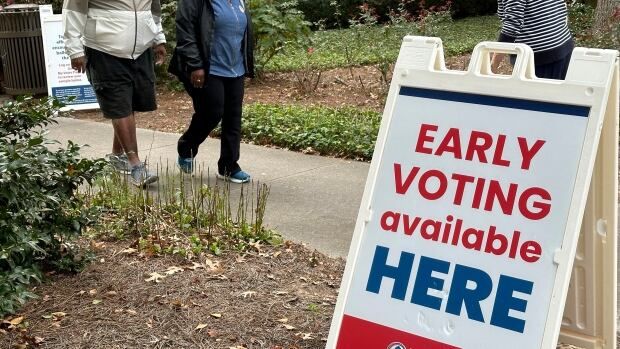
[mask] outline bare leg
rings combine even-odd
[[[114,132],[112,148],[112,154],[117,154],[115,155],[122,154],[125,152],[119,140],[119,136],[117,134],[115,130]]]
[[[112,121],[115,133],[120,144],[127,155],[129,163],[132,167],[140,164],[140,160],[138,154],[135,119],[134,114],[120,119],[115,119]]]

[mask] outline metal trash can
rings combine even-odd
[[[40,19],[38,5],[32,4],[8,5],[0,14],[0,56],[2,60],[4,73],[4,87],[6,93],[13,96],[27,94],[43,94],[47,92],[46,75]]]

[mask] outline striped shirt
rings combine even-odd
[[[499,42],[512,42],[528,44],[535,53],[535,64],[546,64],[563,58],[573,50],[573,40],[568,26],[567,7],[564,0],[498,0],[498,15],[502,23],[501,33],[499,38]]]

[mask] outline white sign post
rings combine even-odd
[[[515,44],[481,43],[475,48],[468,72],[450,71],[445,68],[441,40],[434,38],[406,37],[396,67],[360,211],[327,347],[340,349],[369,348],[407,349],[554,348],[557,341],[584,209],[604,116],[618,59],[618,51],[575,49],[569,75],[574,79],[561,82],[533,78],[533,53],[528,46]],[[489,71],[489,52],[517,54],[513,76],[497,76]],[[588,70],[588,74],[570,73],[575,68]]]
[[[62,16],[53,14],[51,5],[40,5],[40,14],[47,76],[48,96],[56,98],[65,103],[68,109],[80,110],[87,109],[95,109],[99,108],[95,94],[85,74],[74,71],[71,67],[70,58],[65,52],[63,38]]]

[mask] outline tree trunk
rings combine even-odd
[[[597,0],[597,5],[595,13],[594,24],[593,28],[596,34],[600,34],[604,33],[609,30],[609,26],[612,20],[613,11],[616,6],[620,5],[616,0]]]

